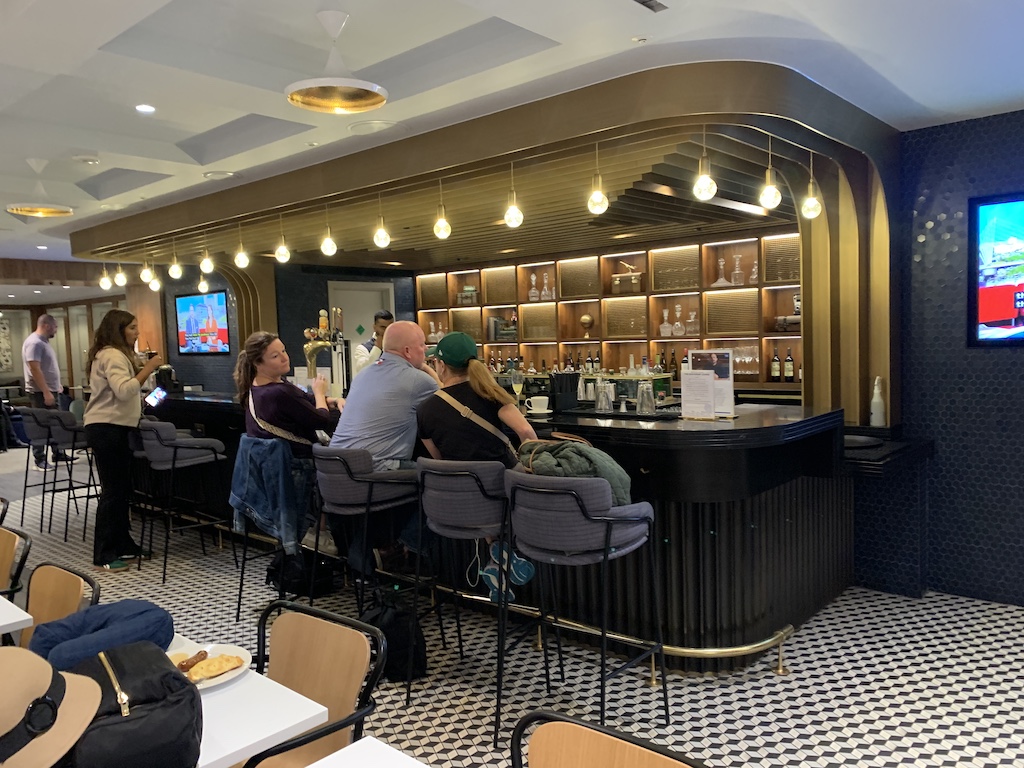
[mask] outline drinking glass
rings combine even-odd
[[[648,381],[641,381],[638,386],[637,405],[637,415],[653,415],[656,411],[652,382]]]
[[[510,373],[511,385],[516,397],[516,404],[519,408],[520,397],[524,388],[525,382],[525,375],[523,371],[519,369],[513,369]]]

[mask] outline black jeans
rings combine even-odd
[[[55,410],[57,409],[56,393],[54,396],[55,400],[54,406],[46,406],[44,400],[44,395],[40,392],[28,392],[32,408]],[[42,464],[46,459],[46,446],[33,444],[32,449],[34,459],[37,464]],[[58,455],[58,449],[54,446],[52,450],[55,462]]]
[[[136,552],[138,547],[130,536],[129,502],[132,490],[131,475],[132,451],[129,445],[129,436],[134,428],[111,424],[89,424],[85,428],[87,442],[92,451],[102,489],[96,513],[94,540],[94,564],[99,565],[110,563],[121,555]]]

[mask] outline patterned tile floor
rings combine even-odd
[[[665,728],[657,715],[658,697],[635,677],[613,684],[608,723],[698,757],[714,766],[1024,766],[1024,672],[1024,608],[934,593],[918,600],[852,588],[798,631],[785,648],[790,676],[775,676],[768,658],[743,672],[716,676],[670,675],[673,726]],[[546,694],[538,653],[523,646],[512,657],[503,737],[498,750],[491,749],[494,621],[490,615],[470,614],[466,619],[466,658],[460,661],[452,643],[441,652],[436,622],[425,621],[431,668],[429,678],[416,684],[412,705],[405,708],[403,684],[383,683],[368,731],[433,766],[508,766],[508,734],[519,715],[540,706],[596,719],[595,653],[571,646],[567,660],[569,679]],[[229,546],[202,556],[195,533],[172,539],[168,583],[161,586],[159,559],[127,573],[98,575],[104,601],[133,596],[151,600],[172,612],[179,631],[196,640],[232,642],[254,649],[256,616],[273,594],[262,584],[263,566],[249,570],[241,622],[233,621],[237,576]],[[47,560],[88,568],[90,546],[81,540],[81,518],[73,519],[68,543],[60,535],[38,534],[38,499],[29,499],[24,528],[36,537],[29,565]],[[354,612],[348,590],[316,602],[342,612]],[[20,506],[16,504],[6,523],[18,527]]]

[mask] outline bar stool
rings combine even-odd
[[[670,721],[655,550],[653,539],[653,509],[648,501],[613,507],[611,487],[604,478],[573,478],[541,476],[508,470],[504,476],[510,507],[510,539],[513,547],[535,561],[538,571],[542,627],[558,619],[557,608],[550,612],[545,605],[545,584],[550,579],[552,567],[600,566],[600,723],[605,724],[607,681],[654,655],[660,665],[663,704],[666,726]],[[608,672],[608,602],[609,562],[642,548],[647,552],[648,575],[655,609],[656,643],[642,645],[639,653]],[[503,637],[499,644],[498,675],[499,707],[504,666]],[[545,669],[548,664],[545,642]]]
[[[23,426],[31,447],[26,453],[20,525],[24,525],[25,505],[29,488],[42,487],[40,503],[40,532],[43,532],[43,519],[45,514],[46,496],[50,494],[49,530],[52,530],[52,522],[54,495],[59,491],[71,491],[75,484],[71,471],[71,458],[64,463],[68,476],[66,480],[58,478],[59,468],[56,464],[50,470],[50,460],[46,460],[41,483],[29,483],[28,479],[32,457],[32,447],[43,446],[46,452],[57,450],[72,457],[75,451],[86,449],[84,429],[76,425],[71,414],[51,409],[21,407],[15,410],[22,418]]]
[[[68,411],[56,411],[50,410],[45,412],[49,415],[48,425],[50,432],[51,442],[69,458],[65,463],[68,472],[67,489],[68,494],[65,505],[65,518],[64,539],[66,543],[68,536],[70,505],[74,503],[77,515],[82,513],[78,502],[84,498],[85,504],[82,539],[86,540],[89,508],[90,501],[95,498],[99,498],[99,487],[94,469],[93,455],[88,447],[84,427],[79,424],[74,414]],[[85,482],[74,478],[72,463],[76,453],[84,452],[87,461],[88,475]],[[53,497],[51,497],[50,519],[49,524],[52,528],[52,507]]]
[[[361,516],[363,537],[362,560],[361,566],[365,577],[371,548],[369,538],[369,518],[372,513],[379,513],[412,503],[418,503],[419,490],[416,470],[374,471],[372,454],[365,450],[313,445],[313,454],[319,492],[322,499],[324,513],[347,516]],[[366,578],[360,578],[356,585],[357,611],[363,613]],[[317,537],[315,541],[319,542],[320,515],[315,513]],[[311,579],[315,578],[316,560],[315,556]]]

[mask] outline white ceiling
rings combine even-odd
[[[850,2],[811,0],[662,0],[668,9],[655,14],[633,0],[105,0],[0,0],[0,203],[50,201],[75,207],[72,219],[23,221],[0,211],[0,258],[69,259],[68,232],[110,219],[311,164],[633,72],[667,65],[710,60],[762,60],[790,67],[902,131],[1021,108],[1019,27],[1024,7],[1009,0],[862,0]],[[328,6],[352,14],[338,44],[348,66],[359,76],[376,80],[390,90],[390,101],[375,113],[347,116],[319,115],[289,106],[282,92],[290,82],[322,75],[331,43],[313,14]],[[231,179],[206,180],[204,172],[234,171]],[[133,108],[143,102],[157,107],[154,115],[142,116]],[[366,121],[386,121],[383,131],[358,136],[360,128],[382,127]]]

